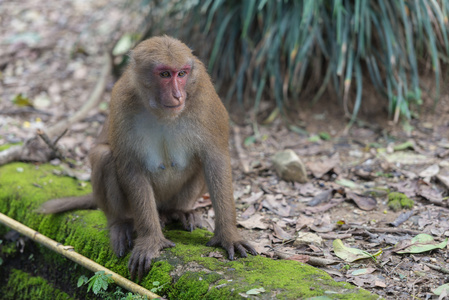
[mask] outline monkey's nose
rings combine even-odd
[[[176,91],[172,93],[172,96],[175,98],[180,101],[182,98],[182,93],[180,91]]]

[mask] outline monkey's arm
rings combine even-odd
[[[215,214],[215,228],[214,237],[206,244],[209,246],[222,246],[228,253],[229,259],[233,260],[235,251],[239,253],[241,257],[247,257],[247,251],[253,255],[258,255],[257,251],[252,247],[250,243],[242,239],[237,230],[236,223],[236,217],[235,206],[233,196],[231,167],[229,154],[225,150],[221,151],[217,150],[203,154],[203,163],[207,186],[210,194]]]
[[[158,256],[161,249],[175,246],[175,244],[164,237],[161,228],[156,203],[152,186],[148,177],[144,170],[134,164],[129,162],[125,163],[122,162],[117,164],[123,166],[119,172],[120,175],[119,182],[125,194],[131,210],[133,214],[134,227],[137,232],[137,236],[128,265],[128,267],[132,280],[137,274],[139,280],[149,271],[152,259]]]

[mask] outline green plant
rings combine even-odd
[[[159,281],[154,281],[153,284],[154,287],[151,289],[151,293],[152,292],[157,294],[159,291],[163,290],[162,289],[167,283],[161,285]]]
[[[259,110],[262,97],[274,99],[277,106],[283,109],[297,105],[300,98],[312,94],[311,102],[315,103],[330,85],[338,96],[348,116],[354,122],[362,102],[362,91],[366,78],[370,80],[376,91],[388,99],[390,115],[397,122],[400,114],[411,119],[411,104],[421,104],[422,91],[418,66],[428,64],[435,74],[435,99],[438,98],[440,86],[440,63],[449,61],[449,43],[448,26],[449,0],[319,0],[313,1],[291,0],[277,1],[259,0],[237,1],[213,0],[177,1],[163,0],[154,2],[156,7],[152,12],[155,19],[147,22],[152,25],[147,35],[160,34],[163,27],[164,33],[172,34],[189,41],[205,57],[209,58],[208,67],[218,87],[226,85],[227,99],[236,98],[239,103],[251,103],[255,111]],[[207,35],[200,41],[194,41],[197,32]]]
[[[92,290],[96,296],[98,294],[102,291],[106,291],[108,287],[109,284],[114,282],[111,277],[112,276],[111,274],[107,274],[106,275],[104,271],[98,271],[89,279],[83,275],[79,277],[77,285],[77,287],[81,287],[83,285],[87,284],[88,286],[88,293],[92,288]]]
[[[129,292],[125,294],[120,287],[116,287],[116,292],[107,292],[109,285],[114,282],[111,277],[111,274],[107,274],[103,271],[98,271],[89,279],[83,275],[78,278],[77,288],[87,284],[88,286],[88,293],[91,289],[95,295],[101,296],[102,299],[113,300],[133,300],[148,299],[146,297]],[[158,282],[156,289],[158,292],[162,286],[158,288],[159,284]]]

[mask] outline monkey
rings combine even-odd
[[[69,210],[100,208],[106,215],[112,249],[119,258],[131,250],[128,268],[132,280],[137,275],[139,281],[150,269],[152,259],[159,256],[162,249],[176,246],[163,236],[162,227],[167,220],[179,219],[185,229],[190,231],[202,225],[193,210],[194,202],[206,192],[209,192],[215,214],[215,224],[214,235],[206,246],[220,246],[227,251],[229,259],[233,261],[235,252],[246,258],[248,253],[254,255],[258,254],[251,244],[240,236],[237,230],[229,148],[229,116],[214,87],[205,67],[188,46],[177,39],[165,35],[150,38],[139,43],[130,53],[130,63],[112,89],[109,115],[89,155],[92,171],[91,180],[93,193],[86,196],[50,200],[41,206],[41,213],[57,213]]]

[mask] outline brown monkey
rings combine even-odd
[[[131,53],[131,63],[113,88],[109,116],[97,141],[89,156],[92,167],[92,178],[93,194],[88,196],[52,200],[44,204],[41,210],[46,213],[55,213],[77,208],[91,208],[98,207],[104,211],[108,221],[112,248],[118,256],[123,256],[128,249],[133,248],[128,266],[132,279],[137,274],[140,279],[149,269],[153,258],[158,256],[161,249],[175,245],[163,236],[160,221],[172,218],[180,219],[186,229],[192,230],[200,224],[192,210],[194,203],[204,192],[209,191],[215,212],[215,235],[206,245],[212,246],[219,245],[226,249],[232,261],[235,250],[244,258],[248,252],[257,255],[253,247],[239,235],[236,226],[236,216],[233,195],[230,159],[228,147],[228,115],[213,86],[204,66],[185,44],[171,37],[163,36],[149,39],[140,43]],[[136,240],[132,240],[133,230],[137,233]]]

